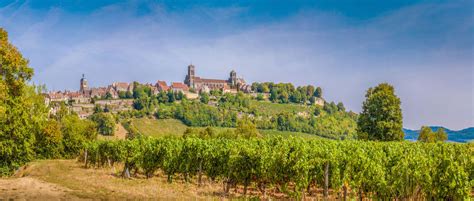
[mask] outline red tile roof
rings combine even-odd
[[[183,83],[179,82],[173,82],[171,86],[173,89],[181,89],[185,91],[188,91],[189,90],[188,86]]]
[[[166,83],[165,81],[157,81],[156,85],[154,86],[158,87],[158,89],[165,91],[167,91],[169,88]]]
[[[209,79],[197,77],[195,79],[196,84],[197,83],[201,82],[204,83],[227,83],[227,81],[226,80],[214,79]]]
[[[113,83],[113,86],[118,90],[127,90],[129,86],[129,83],[123,82],[117,82]]]

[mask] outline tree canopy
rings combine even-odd
[[[385,82],[375,87],[367,89],[366,99],[363,103],[362,112],[359,116],[358,123],[358,130],[359,138],[363,139],[383,141],[403,140],[404,137],[402,121],[401,101],[395,94],[394,87]]]
[[[429,127],[427,126],[423,126],[420,131],[419,138],[418,136],[418,141],[423,142],[433,143],[434,142],[442,142],[447,140],[447,134],[444,129],[445,128],[438,128],[436,132],[432,132],[434,131]]]

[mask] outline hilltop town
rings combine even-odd
[[[136,82],[129,83],[125,82],[115,82],[105,87],[90,87],[89,83],[83,73],[80,83],[78,91],[55,91],[44,94],[46,104],[51,106],[51,113],[55,113],[59,108],[59,103],[67,103],[68,107],[82,118],[86,118],[92,114],[95,107],[99,106],[103,108],[107,107],[110,110],[114,112],[123,111],[132,109],[133,101],[133,91],[135,84],[141,84]],[[211,79],[198,77],[195,73],[196,69],[194,65],[187,66],[187,74],[183,82],[171,82],[169,86],[166,81],[160,80],[153,84],[150,83],[142,84],[150,88],[152,95],[156,95],[162,92],[170,92],[182,94],[188,99],[197,99],[201,93],[208,93],[213,90],[220,90],[223,94],[228,93],[234,94],[241,92],[254,95],[251,85],[248,85],[243,78],[237,77],[237,73],[233,70],[231,71],[228,79]]]

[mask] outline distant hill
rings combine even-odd
[[[444,128],[446,132],[448,135],[448,141],[459,142],[467,142],[473,140],[474,140],[474,127],[471,127],[456,131],[446,128],[438,126],[430,126],[433,131],[437,131],[440,128]],[[403,129],[405,134],[405,139],[408,140],[413,141],[417,140],[420,130],[417,130]]]

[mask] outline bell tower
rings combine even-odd
[[[87,90],[88,90],[88,83],[86,79],[85,80],[85,76],[86,75],[82,74],[82,77],[80,81],[80,92],[83,93]]]
[[[191,64],[191,65],[188,66],[188,73],[186,77],[184,82],[188,85],[188,87],[194,88],[195,74],[195,66]]]
[[[233,69],[230,73],[229,81],[232,87],[233,87],[237,86],[238,82],[237,84],[237,75],[235,71]]]

